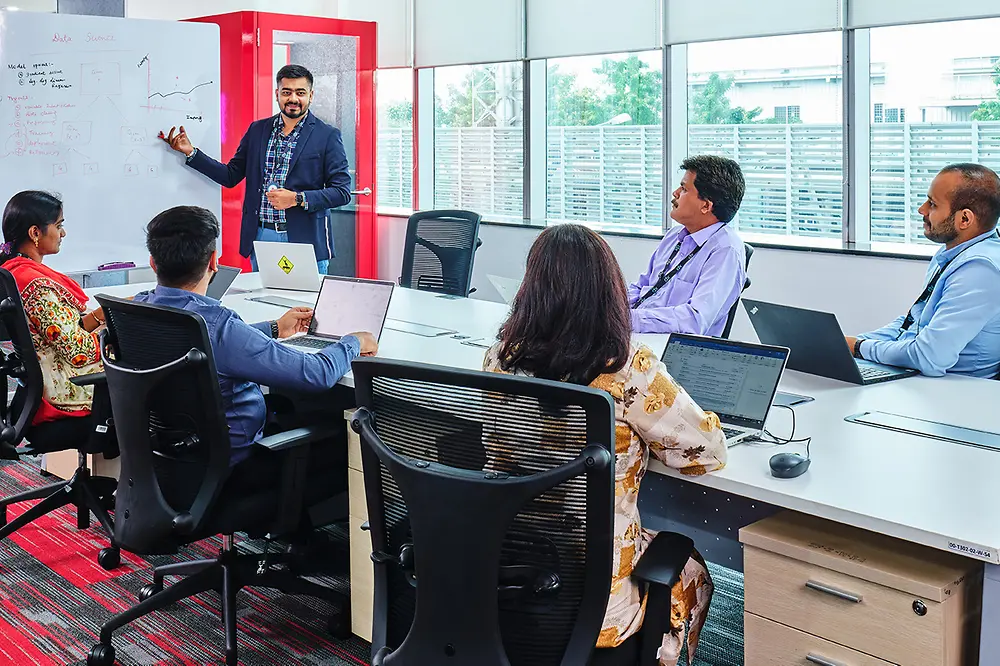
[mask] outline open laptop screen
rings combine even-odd
[[[787,348],[758,345],[720,339],[671,334],[663,359],[669,373],[692,397],[702,409],[716,413],[724,423],[747,427],[763,427],[788,356]]]
[[[322,281],[314,311],[314,315],[310,329],[310,334],[322,337],[338,338],[353,332],[371,332],[378,340],[383,327],[394,286],[392,282],[330,276],[325,276]]]

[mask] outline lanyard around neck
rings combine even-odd
[[[679,252],[684,240],[683,238],[677,242],[660,273],[656,283],[652,286],[648,292],[636,300],[631,306],[632,309],[636,309],[653,296],[669,282],[673,277],[677,275],[692,258],[699,252],[709,239],[700,245],[696,245],[695,249],[679,261],[678,264],[668,271],[668,268]],[[717,229],[712,235],[719,232]]]
[[[913,314],[913,309],[918,306],[926,302],[930,297],[943,274],[953,261],[957,259],[962,253],[980,243],[991,238],[995,235],[1000,237],[1000,229],[997,232],[981,239],[971,244],[964,248],[938,268],[926,285],[923,291],[908,311],[906,317],[901,325],[897,339],[915,323],[915,318]]]

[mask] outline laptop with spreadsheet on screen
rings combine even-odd
[[[338,341],[344,336],[354,332],[370,332],[378,340],[383,329],[394,286],[394,282],[335,276],[323,276],[308,333],[292,336],[280,342],[296,347],[306,352],[314,353]]]
[[[759,435],[762,431],[789,355],[789,348],[682,334],[671,334],[662,358],[670,375],[681,385],[702,409],[716,413],[722,423],[727,445],[732,446],[749,437]]]

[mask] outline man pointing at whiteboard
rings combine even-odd
[[[240,255],[251,258],[254,270],[258,268],[253,253],[253,241],[308,243],[314,246],[320,274],[327,274],[333,251],[333,242],[326,223],[326,210],[347,204],[351,199],[348,163],[340,131],[308,112],[313,96],[313,75],[301,65],[285,65],[276,74],[276,96],[281,112],[275,116],[254,122],[243,137],[235,154],[225,165],[195,148],[183,127],[170,129],[168,136],[160,135],[174,150],[186,156],[186,164],[227,188],[236,187],[245,177],[247,181],[242,213],[240,244]]]

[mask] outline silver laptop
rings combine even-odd
[[[254,250],[263,287],[267,288],[315,292],[321,286],[314,247],[308,244],[254,241]]]
[[[681,385],[702,409],[716,413],[722,423],[727,445],[732,446],[750,437],[759,436],[763,429],[789,355],[789,348],[761,345],[723,339],[680,334],[671,334],[662,358],[670,375]]]
[[[240,268],[219,265],[217,271],[213,275],[208,286],[206,294],[208,297],[217,300],[221,300],[225,294],[229,291],[232,284],[241,272]]]
[[[344,336],[354,332],[370,332],[379,340],[385,322],[394,286],[394,282],[335,276],[324,276],[316,300],[313,316],[308,333],[301,334],[284,339],[282,343],[299,348],[303,351],[314,353],[338,341]]]

